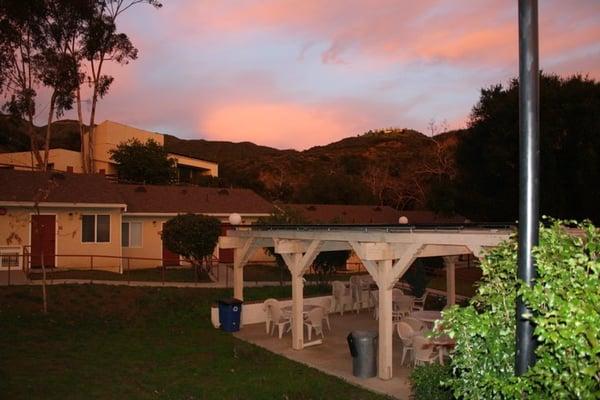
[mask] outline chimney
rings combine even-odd
[[[74,171],[74,170],[73,166],[67,166],[66,172],[69,173],[73,173]]]

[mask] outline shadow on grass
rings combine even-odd
[[[149,288],[91,285],[61,285],[48,287],[49,315],[41,314],[41,291],[39,287],[0,287],[0,325],[3,329],[0,345],[0,390],[3,398],[18,399],[114,399],[308,399],[329,398],[380,399],[384,398],[239,340],[230,335],[214,329],[209,322],[210,304],[219,298],[231,295],[231,291],[224,289],[195,289]],[[245,292],[249,299],[262,299],[273,296],[289,296],[289,287],[249,288]]]

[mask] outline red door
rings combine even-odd
[[[224,263],[233,263],[234,261],[234,254],[233,249],[223,249],[219,248],[219,262]],[[231,225],[229,224],[221,224],[221,234],[222,236],[226,236],[227,230],[231,229]]]
[[[170,251],[166,246],[163,240],[162,251],[162,260],[163,266],[179,266],[180,264],[180,260],[179,255]]]
[[[55,267],[55,250],[56,238],[55,215],[32,215],[31,230],[31,266],[34,268],[40,268],[42,264],[42,253],[45,267],[51,268]]]

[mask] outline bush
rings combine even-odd
[[[169,250],[182,256],[198,270],[202,270],[203,262],[206,258],[211,257],[218,241],[221,229],[219,220],[213,217],[201,215],[186,214],[184,215],[179,215],[167,221],[164,225],[162,233],[162,237],[165,244]]]
[[[549,220],[549,226],[540,228],[540,245],[533,251],[537,264],[537,277],[532,287],[525,286],[517,277],[517,242],[515,236],[488,253],[481,264],[483,274],[478,293],[465,308],[454,307],[444,313],[444,324],[449,335],[455,338],[457,343],[452,357],[453,375],[449,382],[456,397],[468,399],[481,398],[509,399],[518,398],[538,399],[561,398],[596,399],[600,397],[600,258],[600,232],[589,222],[578,224]],[[534,322],[538,345],[535,351],[537,362],[524,376],[514,376],[515,343],[515,298],[520,294],[532,313],[525,316]],[[578,230],[567,229],[567,224]]]
[[[437,364],[416,366],[411,373],[410,377],[412,384],[412,398],[415,400],[453,400],[452,391],[444,382],[448,381],[451,376],[451,371],[449,366],[444,366]]]

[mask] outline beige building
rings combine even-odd
[[[271,215],[272,205],[248,189],[226,189],[189,186],[126,185],[112,183],[99,174],[48,173],[0,169],[0,184],[3,189],[0,194],[0,268],[21,268],[25,266],[40,267],[43,260],[46,267],[97,269],[120,271],[128,269],[179,265],[182,261],[179,256],[168,251],[163,245],[161,234],[163,223],[174,216],[184,213],[212,215],[221,220],[223,234],[229,229],[228,217],[235,212],[241,216],[241,224],[250,224],[260,217]],[[232,251],[215,248],[215,255],[223,262],[233,262]]]
[[[76,151],[58,148],[59,149],[50,149],[49,154],[49,169],[59,171],[70,171],[78,173],[83,173],[81,153]],[[0,153],[0,166],[11,166],[15,169],[20,170],[33,170],[32,165],[35,165],[35,161],[33,158],[32,152],[28,151],[24,152]]]
[[[151,139],[164,146],[164,135],[144,130],[107,120],[96,126],[93,137],[94,172],[116,175],[116,166],[110,157],[110,151],[116,148],[119,144],[133,139],[137,139],[144,143]],[[175,159],[178,172],[178,178],[179,182],[191,183],[195,182],[199,176],[218,176],[218,163],[198,159],[174,153],[168,153],[168,156]],[[82,173],[83,169],[81,152],[57,148],[50,150],[49,159],[50,168],[57,171]],[[0,165],[12,166],[16,169],[25,170],[32,170],[34,163],[31,152],[17,152],[13,153],[0,153]]]

